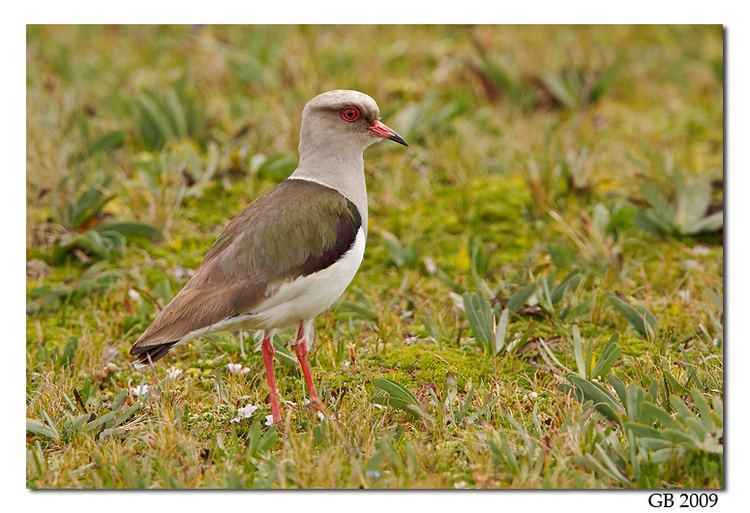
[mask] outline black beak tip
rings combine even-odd
[[[400,136],[399,135],[394,133],[394,134],[388,137],[388,139],[408,147],[408,145],[406,141]]]

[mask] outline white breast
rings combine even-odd
[[[312,319],[332,305],[341,295],[351,282],[362,262],[366,243],[366,239],[363,228],[360,227],[352,247],[337,261],[328,268],[283,284],[273,294],[254,309],[252,320],[256,327],[266,329],[281,328],[296,324],[301,321]]]

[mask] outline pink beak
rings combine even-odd
[[[408,145],[404,139],[394,131],[379,120],[377,120],[369,126],[369,130],[371,131],[380,137],[388,139],[403,145],[408,147]]]

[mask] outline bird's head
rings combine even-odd
[[[327,148],[330,152],[351,150],[362,151],[369,146],[385,138],[407,146],[406,141],[393,130],[380,121],[380,112],[377,104],[370,96],[355,90],[333,90],[319,95],[309,101],[303,110],[300,143],[300,154],[306,149],[314,147],[319,151]]]

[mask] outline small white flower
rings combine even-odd
[[[108,364],[112,363],[114,360],[120,356],[120,353],[114,348],[110,346],[109,346],[105,348],[105,349],[103,357],[104,361]]]
[[[694,255],[698,255],[700,256],[710,254],[711,250],[707,246],[697,245],[691,250]]]
[[[464,306],[463,297],[460,295],[452,291],[448,293],[448,297],[450,298],[453,303],[455,308],[460,311],[464,311]]]
[[[249,404],[244,407],[238,408],[238,412],[237,417],[230,420],[230,423],[239,423],[242,419],[246,418],[250,418],[255,411],[260,407],[252,404]]]
[[[528,394],[530,398],[535,399],[538,397],[538,393],[532,391]]]
[[[438,270],[437,265],[432,257],[425,257],[424,259],[424,263],[426,270],[430,275],[434,275],[437,271]]]
[[[134,396],[139,397],[148,393],[149,391],[149,386],[145,384],[143,385],[139,385],[131,389],[131,392]]]
[[[267,426],[271,426],[274,424],[273,419],[273,415],[267,415],[266,418],[265,425]]]
[[[243,367],[241,364],[237,363],[229,363],[225,365],[227,369],[230,373],[243,375],[249,373],[250,369],[246,367]]]
[[[325,419],[325,416],[322,411],[318,411],[317,414],[316,414],[319,420],[322,421]]]
[[[374,478],[376,479],[380,477],[381,475],[380,471],[376,470],[367,470],[366,473],[366,477],[370,478]]]
[[[678,293],[678,297],[682,300],[686,302],[690,301],[691,295],[690,290],[679,290]]]
[[[463,489],[467,488],[467,483],[464,481],[459,481],[455,483],[454,484],[454,488],[457,489]]]
[[[259,408],[257,405],[249,404],[244,407],[238,409],[238,414],[244,417],[249,417]]]
[[[166,376],[170,379],[174,379],[180,375],[182,374],[182,370],[174,367],[172,367],[167,371]]]
[[[140,295],[136,290],[132,288],[128,290],[128,296],[131,300],[135,301],[139,301],[141,300],[141,296]]]

